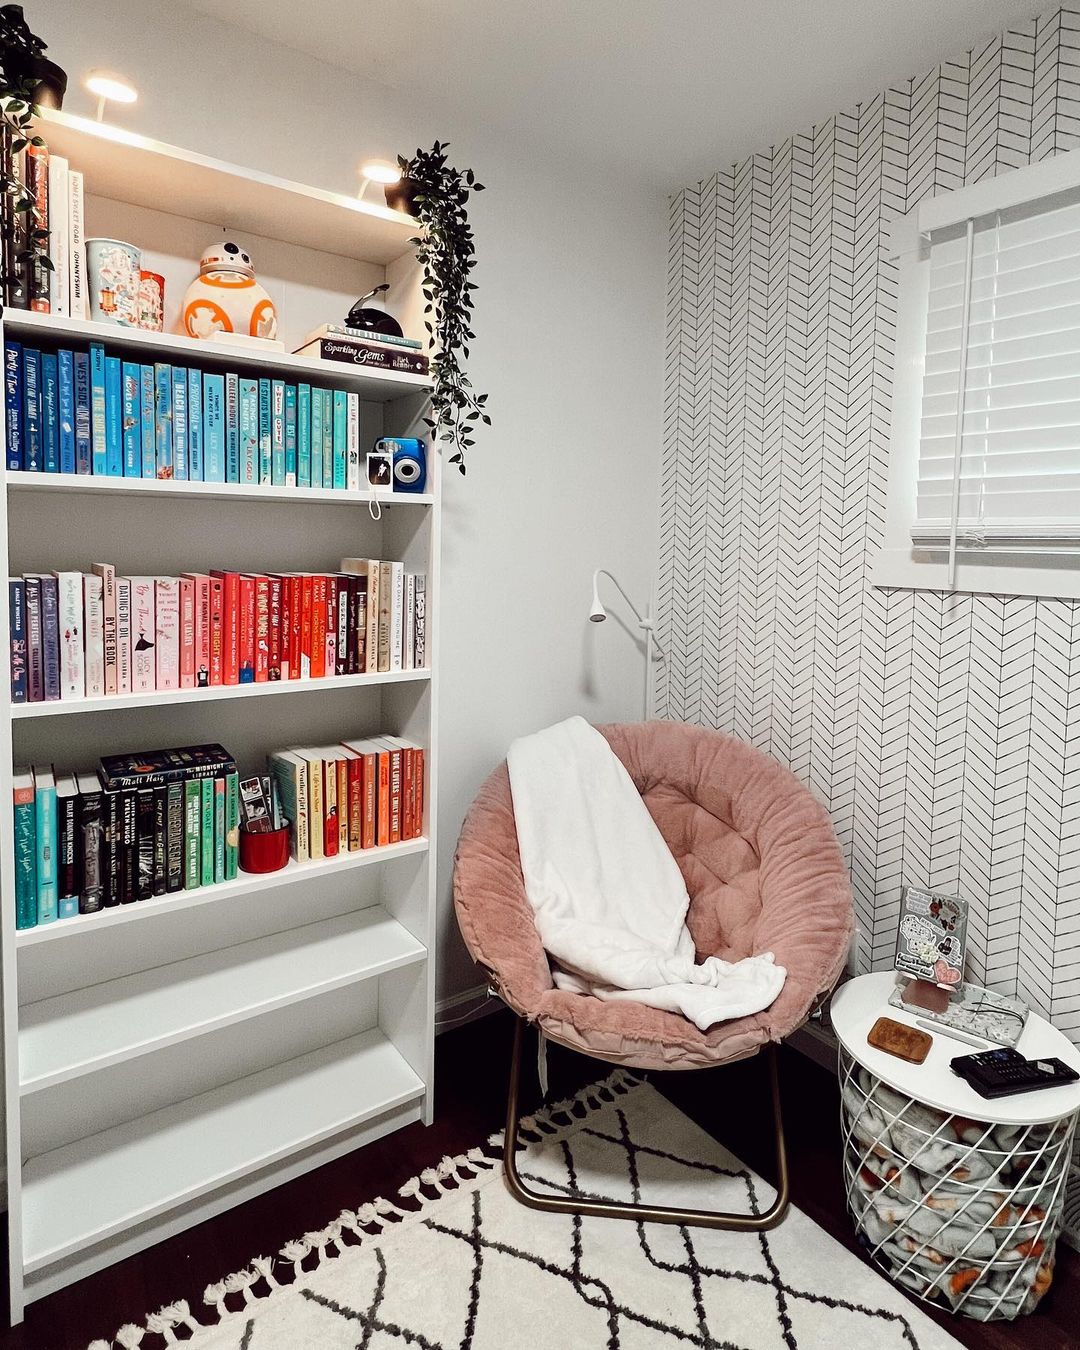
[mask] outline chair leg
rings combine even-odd
[[[507,1107],[504,1152],[504,1173],[510,1193],[523,1205],[543,1211],[601,1218],[620,1218],[640,1222],[666,1223],[728,1230],[760,1232],[774,1228],[782,1221],[789,1204],[789,1179],[780,1101],[777,1047],[770,1043],[765,1051],[769,1061],[772,1107],[776,1137],[777,1195],[769,1209],[758,1215],[570,1198],[542,1193],[530,1188],[522,1179],[517,1167],[516,1144],[519,1122],[519,1098],[525,1027],[524,1019],[516,1018]]]

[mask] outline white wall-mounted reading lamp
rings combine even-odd
[[[401,180],[401,170],[397,164],[385,159],[372,159],[360,165],[359,172],[363,182],[359,195],[359,199],[363,200],[372,184],[377,184],[383,187],[395,184]]]
[[[129,104],[136,102],[138,97],[137,91],[131,81],[119,73],[98,69],[89,71],[85,79],[85,87],[97,97],[96,121],[103,122],[106,102],[115,102]]]
[[[608,578],[626,603],[637,621],[638,627],[645,635],[644,720],[649,720],[651,712],[652,664],[657,661],[666,659],[666,653],[655,637],[653,621],[648,603],[643,614],[637,607],[614,575],[606,569],[597,569],[593,576],[593,595],[589,618],[592,623],[602,623],[607,617],[607,612],[600,598],[599,581],[601,576]]]

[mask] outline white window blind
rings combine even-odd
[[[952,550],[1080,553],[1080,200],[1061,205],[1061,197],[1016,208],[932,233],[916,515],[910,534],[916,546],[952,545]],[[970,283],[965,327],[965,288]]]

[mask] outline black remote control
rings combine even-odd
[[[958,1057],[951,1061],[952,1071],[966,1080],[974,1091],[985,1098],[993,1098],[1058,1086],[1076,1081],[1080,1075],[1058,1058],[1046,1057],[1028,1060],[1014,1048],[1001,1048]]]

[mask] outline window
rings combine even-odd
[[[872,576],[876,585],[1080,597],[1080,151],[928,201],[893,226],[892,245],[901,269],[886,541]]]

